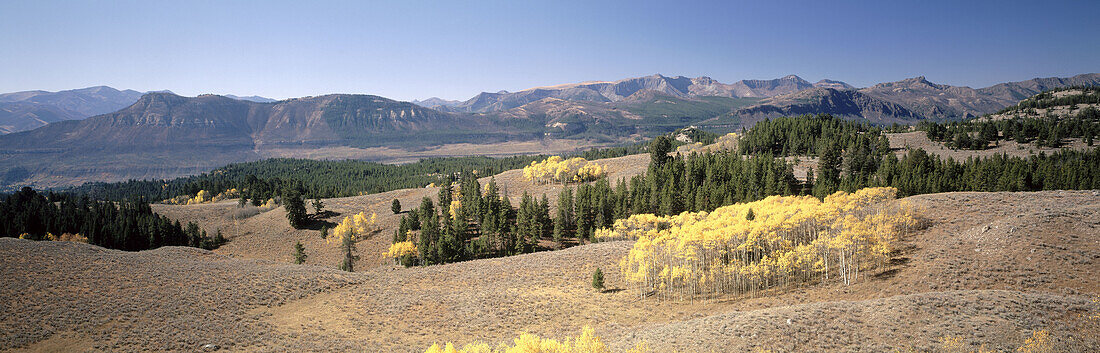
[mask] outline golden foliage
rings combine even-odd
[[[456,197],[452,196],[452,200],[449,206],[449,213],[452,218],[456,218],[458,213],[462,206],[461,200],[460,197]]]
[[[564,159],[558,156],[552,156],[541,162],[533,162],[528,166],[523,168],[523,175],[526,180],[541,184],[556,183],[583,182],[592,181],[604,176],[606,172],[600,164],[588,161],[583,158],[577,157],[569,159]]]
[[[409,255],[415,256],[417,253],[417,249],[415,244],[411,241],[404,241],[391,244],[389,248],[383,255],[388,258],[399,258],[404,256]]]
[[[55,235],[51,233],[47,233],[46,238],[51,241],[66,241],[75,242],[88,243],[88,238],[78,233],[64,233],[59,236],[55,236]]]
[[[240,192],[235,187],[215,195],[205,190],[201,190],[193,197],[188,198],[186,195],[181,195],[172,199],[163,201],[168,204],[183,204],[188,205],[217,202],[240,197]]]
[[[560,341],[552,339],[541,338],[535,335],[526,333],[521,334],[519,338],[514,339],[511,345],[502,343],[495,349],[484,343],[475,343],[464,346],[460,349],[456,349],[452,343],[447,343],[442,346],[435,344],[427,349],[425,353],[610,353],[610,350],[595,333],[591,327],[585,326],[582,330],[580,336]],[[643,342],[633,348],[626,353],[645,353],[649,351],[647,345]]]
[[[344,217],[338,225],[332,230],[332,235],[327,238],[327,242],[332,243],[342,244],[345,238],[350,238],[352,242],[359,240],[377,229],[377,214],[373,213],[368,217],[365,212],[361,212],[352,216]]]
[[[890,203],[898,191],[893,188],[867,188],[854,193],[838,192],[821,201],[811,196],[773,196],[759,201],[722,207],[711,212],[685,213],[673,216],[637,215],[615,222],[613,229],[600,229],[595,236],[602,239],[637,239],[632,249],[619,263],[625,279],[636,285],[641,295],[652,293],[662,297],[693,298],[699,295],[748,292],[805,281],[837,278],[848,284],[857,279],[861,269],[884,265],[894,242],[916,224],[912,210],[904,204]],[[747,217],[751,209],[755,217]]]

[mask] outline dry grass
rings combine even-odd
[[[316,343],[270,334],[271,327],[262,316],[248,313],[252,308],[276,306],[320,292],[357,283],[360,279],[337,271],[308,266],[296,266],[230,259],[198,249],[173,247],[130,253],[70,242],[37,242],[5,238],[0,240],[0,271],[4,280],[0,288],[5,301],[0,307],[0,346],[10,348],[25,347],[30,350],[63,349],[105,351],[192,351],[204,344],[213,343],[227,348],[252,347],[297,347],[308,350],[317,349]]]
[[[943,336],[960,336],[970,346],[1004,351],[1017,346],[1034,329],[1050,329],[1065,352],[1087,352],[1100,350],[1100,327],[1081,318],[1100,289],[1100,191],[1054,191],[1033,193],[951,193],[916,196],[905,200],[925,209],[932,226],[905,240],[888,270],[850,285],[828,284],[773,291],[764,297],[663,303],[624,290],[615,263],[632,246],[630,242],[599,243],[557,251],[420,268],[381,266],[353,274],[317,267],[232,259],[196,249],[169,248],[132,254],[80,244],[0,239],[0,269],[5,279],[0,294],[9,300],[0,307],[0,345],[40,351],[51,349],[113,351],[192,351],[209,342],[237,351],[333,351],[418,352],[434,342],[502,341],[522,331],[560,338],[590,324],[615,347],[626,347],[645,339],[657,351],[735,351],[764,348],[780,351],[889,351],[894,347],[930,351]],[[392,197],[415,200],[435,189],[415,189],[385,196],[336,199],[325,203],[342,213],[365,206],[386,209]],[[250,235],[249,242],[232,241],[222,253],[263,251],[230,248],[234,243],[293,242],[296,232]],[[587,281],[596,266],[604,268],[610,292],[594,294]],[[282,224],[286,223],[279,209],[247,219]]]

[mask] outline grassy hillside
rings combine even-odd
[[[6,280],[0,290],[11,305],[0,306],[4,318],[0,342],[16,351],[73,350],[123,351],[156,350],[194,351],[209,343],[231,351],[269,351],[284,350],[421,352],[434,342],[508,342],[521,331],[558,338],[576,334],[582,325],[591,325],[617,352],[645,340],[655,352],[688,352],[730,349],[788,351],[942,351],[945,338],[996,351],[1015,351],[1035,330],[1047,330],[1055,352],[1082,352],[1100,349],[1099,324],[1087,318],[1100,313],[1095,300],[1100,293],[1100,283],[1093,274],[1100,270],[1099,234],[1093,224],[1100,215],[1100,198],[1090,191],[1052,193],[952,193],[917,196],[902,200],[924,209],[932,226],[905,239],[899,251],[891,255],[890,267],[852,285],[815,284],[748,297],[733,297],[697,302],[659,301],[625,290],[615,265],[633,243],[626,241],[593,244],[565,250],[420,268],[381,267],[358,273],[344,273],[318,267],[229,258],[201,250],[171,248],[135,253],[108,251],[81,244],[0,239],[0,262],[19,265],[0,268]],[[609,291],[595,294],[588,284],[594,267],[605,269]]]

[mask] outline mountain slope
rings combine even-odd
[[[770,98],[762,101],[758,104],[739,109],[720,119],[714,119],[716,123],[731,117],[736,117],[742,125],[749,125],[753,122],[769,118],[810,114],[827,114],[848,119],[865,119],[875,123],[909,122],[921,119],[919,115],[898,104],[871,96],[855,90],[839,90],[831,88],[813,88],[794,93]]]
[[[116,111],[134,103],[141,96],[140,92],[129,90],[120,91],[107,86],[96,86],[87,88],[55,92],[39,91],[28,91],[0,94],[0,133],[8,133],[33,129],[55,121],[82,119],[92,116]]]

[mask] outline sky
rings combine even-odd
[[[596,80],[611,80],[655,74],[711,77],[725,83],[743,79],[771,79],[794,73],[807,80],[838,79],[860,87],[922,75],[937,83],[982,87],[1001,82],[1100,72],[1100,1],[622,1],[216,1],[0,1],[0,93],[39,89],[52,91],[102,85],[144,91],[165,89],[188,96],[206,93],[266,96],[279,99],[333,93],[373,94],[403,100],[437,97],[465,100],[483,91],[520,90],[530,87]]]

